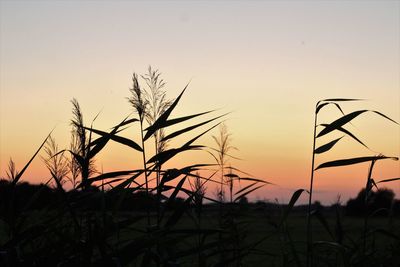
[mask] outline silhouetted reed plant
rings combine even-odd
[[[367,190],[366,199],[367,200],[368,191],[372,189],[372,184],[371,175],[373,166],[377,160],[390,159],[398,160],[398,157],[388,157],[381,154],[377,156],[368,156],[342,159],[326,162],[321,164],[315,168],[315,156],[326,152],[333,148],[344,136],[348,137],[357,142],[361,145],[369,149],[365,144],[350,131],[343,127],[351,123],[352,120],[365,113],[374,113],[394,123],[399,124],[380,112],[372,110],[360,110],[354,111],[348,114],[344,113],[339,103],[346,102],[362,101],[359,99],[352,99],[336,98],[334,99],[326,99],[317,102],[315,110],[314,132],[313,139],[313,143],[312,164],[310,181],[308,206],[307,227],[307,266],[314,266],[313,254],[314,256],[313,249],[315,247],[315,243],[313,242],[311,218],[315,212],[312,209],[312,200],[314,177],[315,171],[324,168],[328,168],[344,166],[366,162],[371,162],[371,165],[367,179],[367,183],[366,190]],[[334,106],[341,112],[342,116],[330,123],[322,123],[318,124],[318,115],[321,110],[328,106]],[[319,138],[335,131],[344,134],[343,136],[321,145],[317,147],[316,145],[318,138]],[[366,224],[365,222],[363,240],[365,253],[366,228]],[[323,224],[326,224],[323,218],[319,216],[319,217]],[[322,242],[316,244],[319,245],[326,245],[326,243]],[[343,244],[336,244],[343,249],[344,249]],[[317,133],[318,127],[323,128]],[[390,180],[398,180],[396,178]]]
[[[165,89],[166,85],[159,71],[149,68],[146,75],[133,74],[128,100],[134,115],[126,117],[108,130],[95,129],[94,125],[97,115],[89,125],[85,123],[80,105],[76,99],[72,100],[71,140],[68,148],[60,150],[50,133],[24,167],[19,172],[11,159],[4,179],[0,180],[0,266],[7,266],[384,266],[396,266],[395,255],[400,249],[400,237],[392,210],[388,211],[391,229],[376,225],[374,218],[379,210],[366,210],[359,235],[347,227],[340,203],[334,205],[332,218],[323,214],[325,208],[312,202],[314,178],[317,170],[366,162],[371,163],[366,183],[365,206],[371,193],[380,184],[396,181],[400,178],[378,179],[373,175],[373,168],[379,160],[398,158],[379,155],[334,160],[315,166],[315,157],[330,150],[346,136],[366,147],[366,145],[345,127],[359,115],[370,112],[395,122],[378,111],[361,110],[345,114],[339,104],[357,99],[328,99],[316,103],[310,188],[296,190],[287,204],[260,203],[252,204],[247,201],[249,194],[270,183],[235,168],[235,158],[231,153],[235,148],[229,131],[223,120],[227,114],[218,115],[214,109],[180,117],[173,117],[174,110],[181,102],[187,89],[188,84],[176,98],[168,98]],[[111,142],[128,147],[134,153],[138,153],[141,159],[130,166],[141,166],[135,169],[100,172],[96,167],[96,158]],[[43,150],[42,159],[51,176],[45,184],[32,186],[20,180],[38,153]],[[210,154],[212,162],[194,162],[182,167],[176,159],[175,166],[167,168],[169,162],[189,152]],[[336,106],[343,116],[330,123],[318,123],[317,115],[327,105]],[[335,132],[340,132],[344,135],[325,144],[319,144],[319,137]],[[309,193],[308,206],[294,206],[305,191]],[[210,134],[217,147],[206,147],[199,142]],[[131,140],[122,134],[137,124],[139,129]],[[214,198],[206,193],[217,187],[218,195]],[[312,224],[312,218],[316,218],[320,225]],[[307,215],[306,225],[302,218]],[[229,199],[224,195],[229,191]],[[318,230],[318,235],[311,234]]]

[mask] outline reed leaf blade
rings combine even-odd
[[[320,164],[315,170],[321,169],[323,168],[336,167],[350,165],[366,162],[369,162],[375,160],[389,159],[398,160],[398,158],[396,157],[376,156],[371,156],[367,157],[360,157],[345,159],[331,161]]]
[[[175,100],[164,113],[161,114],[159,118],[155,121],[153,125],[152,125],[146,129],[147,131],[143,139],[145,141],[149,138],[158,130],[162,128],[166,127],[167,124],[166,123],[168,118],[172,112],[175,108],[189,84],[188,83],[180,94]]]
[[[317,154],[321,154],[330,150],[337,142],[343,138],[343,136],[341,137],[336,139],[326,144],[321,146],[316,149],[315,149],[314,153]]]

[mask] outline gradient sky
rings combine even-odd
[[[240,149],[235,154],[245,160],[231,164],[276,184],[265,188],[253,194],[252,198],[286,201],[295,189],[308,187],[312,146],[313,111],[316,102],[321,99],[335,97],[364,98],[366,102],[343,105],[344,111],[349,112],[359,108],[376,109],[399,121],[400,115],[400,1],[166,1],[160,2],[109,1],[0,1],[0,176],[4,176],[9,157],[13,158],[20,170],[54,126],[54,135],[61,149],[69,143],[71,108],[70,99],[78,98],[88,123],[101,109],[101,114],[95,125],[99,129],[108,129],[132,111],[126,100],[132,72],[145,73],[149,65],[159,69],[167,83],[167,95],[174,98],[190,80],[190,85],[180,104],[175,116],[217,108],[232,112],[227,123],[233,135],[234,145]],[[316,198],[328,204],[334,202],[338,193],[344,200],[355,195],[364,184],[369,164],[319,171],[316,175]],[[350,129],[375,151],[392,156],[400,156],[400,134],[399,127],[372,114],[366,114],[354,121]],[[96,160],[105,171],[140,168],[139,155],[113,144]],[[335,159],[376,154],[345,138],[330,152],[317,159],[317,163]],[[378,180],[400,176],[399,162],[389,161],[378,163],[373,174]],[[24,176],[25,181],[42,182],[49,175],[38,157]],[[330,121],[340,114],[335,110],[327,108],[321,115],[321,122]],[[389,186],[400,196],[400,183],[393,183]],[[196,160],[213,161],[206,154],[196,155]],[[211,137],[206,137],[201,142],[212,145]],[[138,138],[131,129],[131,138]]]

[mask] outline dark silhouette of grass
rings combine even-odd
[[[398,124],[398,123],[380,112],[372,110],[360,110],[354,111],[348,114],[345,114],[339,103],[348,102],[361,101],[361,99],[332,98],[334,99],[325,99],[317,102],[315,110],[314,132],[313,137],[313,143],[312,164],[310,180],[309,197],[308,207],[307,226],[307,266],[314,266],[313,257],[313,250],[314,244],[313,244],[311,216],[313,212],[311,208],[314,179],[314,174],[316,170],[324,168],[338,167],[366,162],[371,162],[371,168],[367,180],[367,190],[371,189],[370,185],[372,169],[374,164],[377,160],[390,159],[398,160],[398,157],[387,157],[382,155],[351,158],[336,160],[323,163],[315,168],[315,156],[326,152],[333,148],[344,136],[340,137],[320,146],[317,149],[316,145],[317,139],[334,131],[339,131],[356,141],[365,147],[370,149],[352,133],[344,128],[344,126],[363,113],[372,112],[394,123]],[[318,124],[318,113],[325,107],[330,105],[334,105],[340,111],[343,116],[328,124]],[[317,135],[317,128],[319,126],[323,128]],[[364,234],[367,230],[365,219]],[[364,235],[364,240],[366,240],[366,236]],[[319,220],[323,220],[320,216]]]
[[[165,85],[158,72],[150,69],[146,76],[133,75],[129,103],[136,113],[136,117],[127,117],[107,131],[97,129],[93,126],[96,116],[90,126],[85,125],[78,101],[73,100],[72,138],[69,149],[60,150],[50,134],[19,173],[13,161],[10,162],[6,180],[0,180],[0,262],[1,266],[379,266],[398,266],[397,254],[400,249],[399,204],[391,198],[391,205],[366,205],[382,193],[377,189],[379,184],[386,184],[400,179],[395,177],[378,181],[372,174],[373,166],[380,160],[398,158],[379,155],[367,155],[363,157],[334,160],[314,166],[316,156],[330,150],[346,136],[363,146],[368,147],[344,126],[368,111],[394,122],[390,117],[376,111],[361,110],[345,114],[339,104],[356,99],[328,99],[316,103],[312,168],[309,190],[297,189],[287,204],[271,203],[248,203],[246,196],[269,183],[228,165],[227,158],[232,147],[227,129],[222,127],[216,140],[218,148],[208,148],[198,142],[221,124],[225,114],[219,115],[213,110],[171,119],[177,105],[181,103],[188,86],[172,101],[166,100]],[[313,183],[316,170],[355,164],[362,162],[372,162],[362,198],[365,211],[360,218],[346,217],[339,201],[330,207],[324,207],[317,202],[312,203]],[[113,141],[141,154],[142,168],[101,173],[95,170],[95,158]],[[43,146],[46,154],[44,160],[52,178],[43,185],[34,186],[20,181],[22,176]],[[165,168],[165,163],[187,152],[211,152],[218,163],[194,162],[190,165]],[[317,115],[327,105],[334,105],[342,113],[341,117],[329,124],[318,124]],[[140,144],[120,135],[132,125],[140,123]],[[222,197],[211,198],[205,193],[212,183],[218,187],[221,197],[226,187],[230,193],[230,201],[226,203]],[[319,138],[334,131],[342,132],[344,136],[323,144],[318,144]],[[299,196],[309,192],[309,205],[296,206]],[[70,181],[74,188],[69,191],[65,190],[65,181]],[[149,144],[155,147],[153,155],[145,147]],[[242,188],[234,188],[235,181],[242,181]],[[187,138],[181,143],[177,141],[178,136]],[[147,89],[141,85],[140,76],[146,84]],[[349,201],[346,213],[354,205]],[[174,148],[166,144],[173,139]],[[312,218],[318,222],[312,225]]]

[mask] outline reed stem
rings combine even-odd
[[[314,173],[315,155],[316,134],[317,120],[317,112],[315,112],[314,124],[313,143],[312,159],[311,166],[310,184],[309,191],[308,209],[307,220],[307,266],[313,266],[313,257],[312,242],[313,238],[311,228],[312,228],[311,215],[312,196],[313,188]],[[317,109],[317,107],[319,103],[319,101],[316,106]]]

